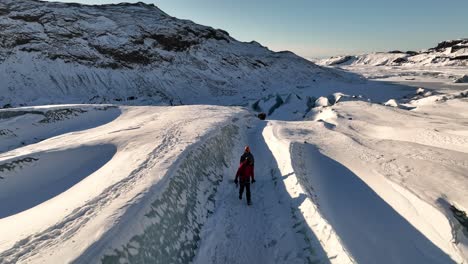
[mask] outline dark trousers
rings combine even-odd
[[[244,190],[245,187],[246,191],[247,202],[250,202],[251,200],[250,183],[250,181],[241,181],[240,183],[239,194],[239,198],[241,198],[243,194]]]

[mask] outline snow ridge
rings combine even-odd
[[[360,66],[364,65],[373,66],[468,66],[468,39],[460,39],[458,40],[450,40],[439,43],[436,47],[424,50],[418,52],[414,51],[397,51],[381,52],[359,55],[337,56],[317,61],[319,65],[338,66]]]
[[[214,196],[220,183],[223,179],[224,171],[232,155],[231,151],[235,143],[236,136],[239,132],[239,127],[231,125],[220,129],[219,135],[209,139],[196,149],[190,152],[178,166],[173,176],[168,176],[169,180],[164,189],[156,193],[156,199],[151,202],[150,209],[144,213],[144,227],[142,234],[134,235],[127,244],[120,246],[107,254],[101,259],[102,263],[115,263],[123,261],[133,263],[188,263],[195,255],[200,238],[199,234],[204,223],[214,209]],[[81,257],[76,263],[88,263],[85,252],[85,257]]]

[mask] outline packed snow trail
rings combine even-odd
[[[198,253],[193,263],[292,263],[329,263],[326,255],[320,246],[319,242],[313,235],[301,215],[294,210],[304,201],[305,195],[293,200],[285,189],[283,182],[289,175],[281,176],[274,158],[263,138],[262,133],[267,122],[259,121],[259,125],[248,130],[248,143],[255,158],[255,175],[256,183],[251,185],[252,199],[253,206],[247,206],[244,193],[242,200],[238,199],[238,189],[233,182],[237,167],[232,169],[232,175],[225,175],[225,179],[219,189],[217,200],[216,210],[205,225],[202,234],[202,242]],[[242,153],[240,149],[239,157]]]

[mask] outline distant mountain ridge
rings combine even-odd
[[[468,38],[453,40],[449,40],[438,43],[436,47],[420,51],[400,51],[396,50],[387,52],[381,52],[359,55],[337,56],[317,61],[318,64],[331,66],[336,65],[359,65],[382,66],[403,66],[407,65],[428,66],[468,66]]]
[[[158,104],[162,105],[211,103],[216,104],[244,104],[247,98],[259,98],[277,92],[311,88],[332,81],[344,80],[346,74],[318,66],[290,52],[273,52],[255,42],[246,43],[235,40],[227,32],[169,16],[154,5],[141,3],[132,4],[88,5],[36,1],[32,0],[3,0],[0,6],[0,107],[42,104],[73,103],[103,103]]]

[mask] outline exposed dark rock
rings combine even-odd
[[[20,35],[15,39],[14,40],[14,46],[24,45],[29,43],[33,41],[35,39],[33,38],[32,38],[26,35]]]
[[[35,15],[29,14],[19,15],[20,14],[16,15],[9,16],[10,19],[19,20],[21,20],[27,22],[38,22],[39,24],[41,17],[45,14],[41,14]]]
[[[141,51],[136,50],[132,51],[128,51],[122,48],[111,48],[95,45],[97,46],[93,46],[97,51],[105,56],[109,56],[115,60],[119,62],[128,63],[133,63],[146,65],[150,63],[151,61],[148,54]]]
[[[0,16],[7,15],[11,12],[10,11],[7,7],[0,4]]]
[[[52,123],[68,119],[73,116],[77,116],[83,113],[87,112],[87,111],[80,109],[59,109],[57,110],[50,110],[43,113],[44,117],[43,119],[38,122],[41,123]]]
[[[462,56],[458,56],[450,58],[451,61],[458,60],[468,60],[468,55],[460,55]]]
[[[130,7],[132,6],[149,7],[154,7],[152,8],[157,7],[154,4],[141,2],[132,3],[122,2],[124,3],[113,4],[116,6]]]
[[[228,42],[229,42],[229,39],[220,31],[215,30],[211,28],[208,28],[201,36],[202,38],[209,39],[224,40]]]
[[[266,113],[262,113],[264,112],[260,113],[256,116],[261,120],[265,120],[266,118]]]
[[[462,77],[455,80],[454,82],[457,83],[468,83],[468,75],[466,75],[462,76]]]
[[[413,56],[419,54],[418,52],[414,51],[406,51],[406,55],[407,54],[411,56]]]
[[[268,65],[259,60],[254,60],[256,61],[252,62],[251,63],[254,68],[260,68],[268,66]]]
[[[147,38],[150,38],[156,40],[161,48],[168,51],[184,51],[195,45],[199,44],[199,42],[192,40],[185,40],[178,34],[170,35],[169,33],[168,35],[162,34],[151,34],[153,35],[148,35]]]
[[[387,53],[396,54],[404,53],[404,52],[397,50],[392,50],[394,51],[390,51]]]
[[[261,112],[262,110],[259,105],[260,101],[261,100],[258,100],[252,104],[252,108],[254,111]]]
[[[258,64],[262,64],[261,65],[266,67],[267,66],[269,65],[260,60],[255,60]]]
[[[436,56],[438,57],[434,57],[431,61],[431,63],[440,63],[445,61],[450,58],[444,57]]]
[[[306,104],[307,106],[307,110],[309,110],[315,107],[315,102],[317,99],[317,98],[312,96],[312,97],[307,96],[307,100]]]
[[[333,61],[332,63],[329,64],[332,65],[337,65],[345,63],[356,57],[353,56],[345,56],[341,58],[336,60],[337,61]]]
[[[44,115],[44,113],[39,111],[4,111],[0,112],[0,119],[4,119],[13,118],[19,116],[25,115],[27,114],[31,114]]]
[[[438,50],[442,50],[447,48],[452,47],[455,45],[460,44],[458,43],[468,42],[468,39],[461,39],[457,40],[451,40],[445,41],[438,43],[438,45],[434,48],[432,49]]]
[[[7,163],[1,164],[0,165],[0,172],[11,171],[18,167],[20,168],[24,166],[25,163],[30,163],[36,161],[38,161],[38,158],[29,157],[25,157],[25,158],[15,160]],[[2,179],[4,179],[3,177]]]
[[[468,235],[468,217],[465,211],[460,210],[453,205],[450,205],[450,209],[452,212],[454,216],[458,221],[464,228],[465,233]]]
[[[398,58],[392,61],[394,62],[391,63],[400,64],[408,62],[408,59],[406,57],[402,57]]]
[[[269,109],[268,114],[269,115],[271,116],[275,110],[279,108],[280,106],[284,104],[284,102],[280,95],[277,94],[275,99],[276,101],[274,105]]]
[[[464,49],[468,49],[468,45],[454,45],[456,46],[452,46],[451,49],[451,53],[453,53],[459,50]]]

